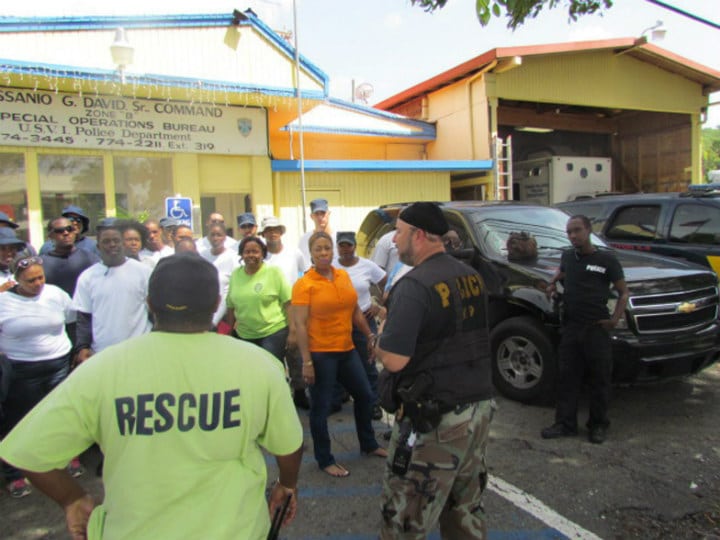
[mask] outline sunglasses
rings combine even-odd
[[[251,224],[243,224],[239,226],[242,229],[247,229],[255,227],[255,225]]]
[[[70,226],[53,228],[53,232],[56,234],[60,234],[73,232],[75,229],[73,226],[69,225]]]
[[[16,268],[21,269],[26,269],[31,266],[36,264],[43,265],[43,261],[41,257],[33,256],[32,257],[28,257],[20,259],[16,263]]]

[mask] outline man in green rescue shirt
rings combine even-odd
[[[292,494],[285,524],[292,520],[296,511],[297,479],[302,453],[302,430],[280,365],[270,354],[253,345],[207,331],[219,300],[217,270],[200,256],[176,255],[161,260],[150,277],[148,305],[155,318],[154,332],[110,346],[83,364],[22,420],[0,445],[0,458],[25,471],[29,481],[63,507],[72,539],[194,538],[233,539],[259,539],[267,537],[271,514]],[[100,507],[64,470],[65,464],[96,441],[104,453],[105,500]],[[280,477],[271,490],[269,503],[265,501],[266,469],[260,446],[276,456]]]

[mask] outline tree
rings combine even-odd
[[[575,21],[579,16],[591,14],[611,7],[613,0],[475,0],[478,19],[484,27],[488,24],[492,16],[500,17],[504,14],[509,18],[507,27],[514,30],[519,26],[524,23],[527,18],[535,18],[546,6],[549,10],[561,4],[567,5],[569,18]],[[413,5],[417,5],[428,12],[432,12],[445,6],[448,0],[411,0]]]
[[[705,177],[709,171],[716,170],[720,170],[720,127],[715,129],[711,128],[706,128],[702,130],[703,158],[703,168]]]

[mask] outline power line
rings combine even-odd
[[[656,5],[691,19],[695,21],[709,26],[716,29],[720,30],[720,25],[709,20],[680,9],[674,6],[665,3],[659,0],[645,0],[648,2]]]

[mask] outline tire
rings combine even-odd
[[[524,316],[510,318],[498,324],[491,332],[492,369],[495,388],[502,394],[511,399],[527,403],[532,402],[551,403],[554,398],[555,381],[557,370],[556,350],[547,332],[538,322],[530,317]]]

